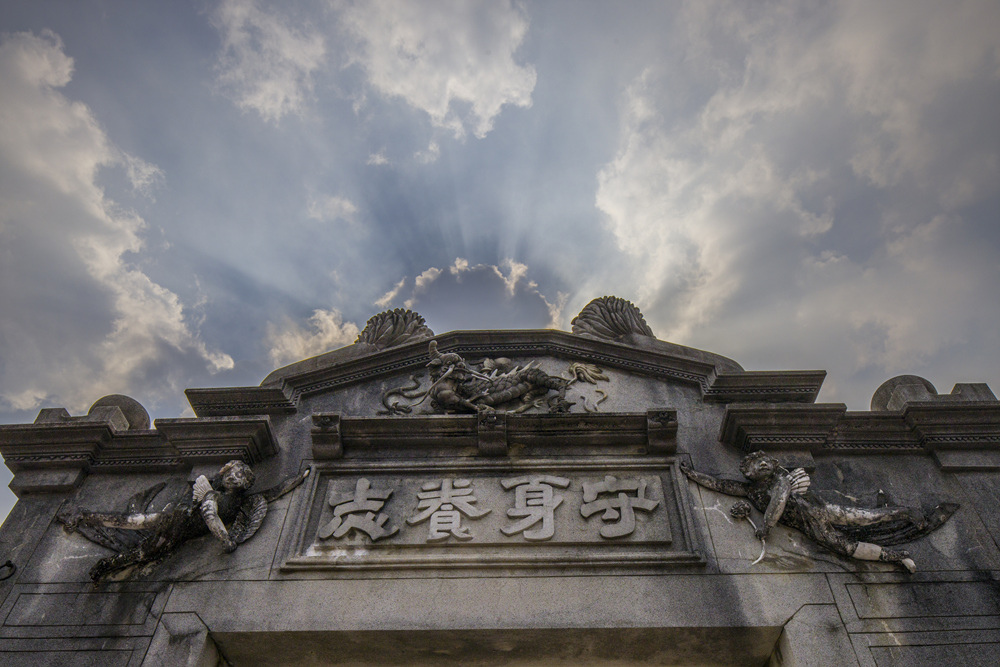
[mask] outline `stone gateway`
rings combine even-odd
[[[824,371],[749,371],[723,356],[657,340],[637,308],[621,298],[595,298],[573,321],[573,331],[464,331],[435,335],[418,314],[399,309],[373,316],[355,344],[275,370],[258,387],[194,388],[185,392],[197,417],[150,420],[143,406],[125,395],[103,396],[85,416],[44,408],[32,424],[0,426],[0,448],[19,499],[0,533],[0,664],[17,665],[996,665],[1000,647],[1000,403],[986,384],[960,384],[943,396],[924,378],[900,375],[875,388],[870,411],[849,412],[843,404],[816,403]]]

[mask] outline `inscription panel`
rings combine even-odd
[[[702,559],[693,546],[690,512],[673,459],[645,460],[626,459],[578,460],[558,459],[513,463],[506,461],[355,463],[328,463],[316,467],[300,510],[305,516],[301,518],[284,569],[354,569],[549,566],[637,566],[701,563]]]

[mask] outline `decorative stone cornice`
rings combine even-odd
[[[1000,401],[930,401],[906,402],[901,410],[872,412],[848,412],[843,404],[790,405],[764,404],[731,405],[727,409],[720,435],[721,441],[745,452],[761,450],[809,459],[817,455],[863,453],[893,454],[920,453],[932,455],[943,470],[1000,470]]]
[[[367,451],[434,450],[455,454],[474,452],[480,456],[504,457],[527,449],[547,455],[578,453],[593,447],[612,447],[624,453],[664,455],[676,453],[677,418],[675,410],[665,408],[644,413],[533,414],[486,413],[453,415],[432,415],[401,419],[397,417],[346,417],[333,413],[313,414],[312,454],[315,459],[339,459],[361,450]]]
[[[170,419],[159,419],[154,422],[157,430],[161,432],[178,451],[185,462],[198,463],[222,463],[236,458],[252,465],[271,457],[277,453],[278,447],[271,428],[269,419],[265,416],[251,417],[225,417]]]
[[[187,389],[184,393],[198,417],[275,414],[287,414],[296,412],[296,404],[278,387],[236,387],[234,388],[201,388]]]
[[[273,456],[278,449],[267,416],[156,420],[154,429],[123,430],[119,412],[115,407],[104,421],[98,421],[94,410],[87,417],[70,417],[64,409],[44,409],[34,424],[0,426],[0,451],[7,466],[16,474],[10,486],[17,493],[65,491],[77,487],[89,472],[148,472],[189,468],[194,465],[239,459],[251,464]]]

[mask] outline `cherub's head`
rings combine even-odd
[[[748,479],[752,481],[764,480],[769,478],[778,470],[778,464],[777,460],[762,451],[755,451],[745,457],[740,464],[740,469],[743,475]]]
[[[240,490],[244,491],[249,489],[253,484],[255,480],[254,474],[249,466],[241,461],[234,460],[227,463],[220,469],[218,477],[220,478],[223,485],[228,491]]]

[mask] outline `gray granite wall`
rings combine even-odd
[[[747,373],[731,360],[646,338],[614,342],[555,332],[465,332],[437,337],[442,351],[455,350],[469,360],[502,355],[558,376],[575,360],[597,364],[609,379],[568,391],[575,404],[567,415],[548,415],[541,408],[487,422],[472,414],[439,415],[423,404],[410,414],[380,415],[386,390],[410,385],[409,375],[423,373],[428,357],[425,339],[374,351],[361,344],[275,372],[260,387],[190,391],[198,419],[157,421],[152,428],[133,428],[108,406],[87,417],[45,412],[35,424],[0,427],[0,451],[14,473],[19,502],[0,532],[0,561],[10,559],[17,569],[0,583],[0,659],[5,664],[587,664],[877,665],[994,664],[1000,651],[1000,459],[1000,408],[990,392],[914,393],[913,383],[897,383],[872,413],[814,404],[822,372]],[[67,534],[54,519],[64,504],[105,511],[122,509],[136,491],[167,480],[164,496],[188,493],[188,484],[233,457],[253,464],[260,489],[309,468],[311,475],[300,488],[272,503],[259,532],[229,555],[211,535],[192,540],[146,571],[94,585],[88,568],[111,552],[77,534]],[[929,507],[944,501],[962,506],[940,529],[907,545],[919,569],[912,575],[893,564],[850,560],[824,550],[796,531],[779,525],[767,540],[767,557],[752,565],[761,547],[750,526],[728,514],[735,499],[690,483],[678,470],[682,461],[701,471],[739,479],[738,461],[750,449],[765,449],[786,463],[808,469],[815,493],[827,501],[853,505]],[[430,521],[412,523],[423,484],[466,478],[483,517],[460,516],[472,538],[431,540]],[[317,533],[335,517],[329,493],[350,493],[361,478],[394,494],[378,509],[397,532],[376,541],[359,531],[322,540]],[[500,482],[533,474],[562,478],[552,537],[531,541],[521,531],[507,536],[515,494]],[[643,482],[653,510],[635,510],[635,529],[622,537],[602,538],[600,528],[618,524],[600,513],[583,516],[584,484],[599,484],[606,475]]]

